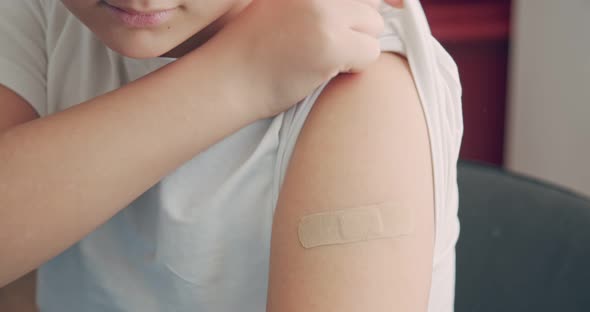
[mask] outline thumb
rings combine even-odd
[[[404,0],[385,0],[385,2],[392,6],[399,8],[402,8]]]

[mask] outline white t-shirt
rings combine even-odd
[[[325,86],[324,84],[295,107],[275,117],[255,122],[221,141],[171,173],[105,224],[78,243],[41,267],[38,276],[37,302],[42,312],[172,311],[265,312],[272,218],[283,178],[298,135],[313,104]],[[25,98],[41,116],[47,116],[117,88],[173,61],[165,58],[138,60],[123,57],[108,49],[57,0],[0,1],[0,82]],[[406,9],[400,10],[383,5],[382,14],[386,17],[387,29],[381,37],[382,49],[407,55],[416,83],[428,125],[434,169],[436,233],[435,254],[429,312],[453,312],[454,289],[455,245],[458,236],[456,166],[462,134],[460,91],[456,65],[431,35],[422,10],[417,0],[406,0]]]

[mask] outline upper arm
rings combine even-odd
[[[44,113],[47,99],[46,84],[47,69],[46,34],[47,25],[43,5],[44,1],[27,1],[0,1],[0,131],[37,117]]]
[[[0,133],[12,127],[25,122],[35,119],[39,117],[36,111],[31,107],[27,101],[7,87],[0,85]]]
[[[38,113],[45,103],[45,89],[46,65],[44,27],[40,1],[0,1],[0,134],[4,131],[19,124],[38,118]],[[34,290],[35,286],[34,273],[31,273],[25,277],[5,287],[0,289],[0,310],[35,311]]]
[[[371,312],[392,311],[426,311],[431,278],[434,237],[434,209],[432,167],[428,133],[424,116],[408,66],[402,57],[392,54],[383,54],[371,68],[361,74],[339,76],[329,84],[315,104],[298,139],[281,191],[273,225],[268,311],[272,312],[307,311]],[[379,202],[391,202],[414,213],[414,231],[408,236],[304,249],[299,242],[297,231],[299,221],[303,216],[322,211],[362,206]]]

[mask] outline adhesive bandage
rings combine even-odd
[[[304,216],[300,221],[298,229],[298,234],[301,243],[304,248],[310,248],[327,245],[342,244],[387,238],[393,238],[411,234],[414,230],[414,212],[408,207],[389,202],[371,205],[324,212]]]

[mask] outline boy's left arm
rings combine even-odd
[[[408,65],[404,58],[396,54],[384,53],[374,65],[362,73],[338,76],[329,84],[315,104],[299,137],[281,192],[273,223],[268,305],[267,312],[360,312],[427,311],[431,278],[434,237],[434,209],[432,167],[428,132],[424,116]],[[364,240],[350,243],[329,244],[311,248],[303,248],[298,232],[301,218],[322,212],[361,207],[350,211],[363,212],[367,205],[381,203],[403,210],[402,215],[413,215],[413,220],[383,215],[383,224],[405,228],[411,222],[411,230],[402,236],[393,235],[385,238]],[[359,215],[352,214],[346,219],[354,224]]]

